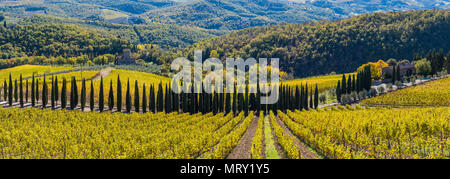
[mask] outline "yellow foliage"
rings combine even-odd
[[[364,64],[357,69],[357,72],[359,72],[363,71],[366,66],[369,65],[370,65],[371,75],[372,78],[375,79],[381,79],[382,77],[382,68],[388,67],[389,65],[382,60],[381,59],[377,62],[370,62],[366,64]]]

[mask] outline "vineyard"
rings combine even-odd
[[[390,93],[373,98],[367,99],[363,101],[364,104],[373,105],[397,105],[406,106],[410,105],[431,106],[450,106],[450,78],[446,78],[444,79],[430,82],[423,85],[417,85],[417,86],[400,90]]]
[[[222,159],[234,156],[251,159],[310,159],[325,158],[338,159],[445,158],[450,158],[450,138],[449,77],[364,100],[361,105],[335,106],[320,108],[318,101],[319,92],[332,88],[344,76],[336,75],[308,78],[290,81],[271,87],[279,96],[278,102],[270,105],[261,105],[259,100],[262,95],[258,89],[256,93],[250,93],[247,85],[244,93],[224,93],[226,89],[209,94],[205,93],[174,93],[169,78],[149,73],[118,69],[113,69],[106,74],[100,75],[103,69],[88,69],[82,72],[66,67],[43,67],[43,71],[33,69],[28,66],[19,66],[14,73],[9,69],[0,71],[5,80],[1,85],[0,130],[0,138],[1,158],[99,158],[110,159],[133,158],[162,159]],[[350,74],[348,85],[339,86],[341,93],[361,90],[366,81],[355,80],[354,74]],[[382,104],[391,106],[372,108],[369,104]],[[358,73],[358,77],[364,80],[364,75]],[[413,107],[402,108],[409,105],[416,105]]]

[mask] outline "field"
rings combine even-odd
[[[362,103],[370,105],[389,105],[412,106],[450,106],[450,78],[447,78],[439,80],[430,82],[422,85],[418,85],[414,87],[403,89],[390,93],[373,98],[367,99],[362,102]]]
[[[38,75],[46,73],[51,73],[55,72],[69,70],[74,69],[77,67],[63,66],[52,66],[32,65],[24,65],[15,67],[11,68],[5,69],[0,70],[0,79],[5,79],[9,78],[10,73],[13,79],[18,79],[21,73],[23,78],[32,76],[34,72],[37,76]]]

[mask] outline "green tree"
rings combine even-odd
[[[52,76],[51,81],[52,84],[51,89],[51,95],[50,93],[51,97],[51,109],[54,110],[55,108],[55,85],[54,76]]]
[[[11,74],[9,76],[9,84],[8,88],[9,86],[8,90],[9,88],[8,93],[8,98],[9,106],[12,106],[13,102],[13,84]]]
[[[31,103],[32,107],[35,107],[35,81],[34,72],[32,76],[31,89]],[[5,81],[5,85],[6,87],[6,83]],[[5,94],[6,96],[6,93]]]
[[[431,66],[431,62],[424,58],[425,59],[422,59],[416,62],[415,67],[417,73],[422,75],[425,76],[431,73],[432,69]]]
[[[318,86],[316,83],[316,86],[314,96],[314,108],[317,109],[318,109],[319,99],[319,95]]]
[[[20,107],[23,108],[24,106],[23,91],[23,81],[22,74],[20,74],[20,80],[19,93],[19,97]]]
[[[131,108],[132,104],[131,103],[131,99],[130,88],[129,79],[127,80],[127,84],[126,99],[126,111],[127,113],[131,113]]]
[[[48,103],[48,87],[46,81],[46,76],[44,75],[43,83],[42,92],[42,108],[46,108],[46,107]]]
[[[67,86],[66,82],[67,84],[66,78],[63,78],[63,81],[61,93],[61,107],[62,109],[66,109],[67,103]]]
[[[134,102],[134,108],[136,113],[139,113],[140,111],[140,103],[139,88],[137,80],[135,80],[135,87]]]
[[[122,111],[122,89],[121,84],[120,77],[118,74],[117,81],[117,91],[116,89],[117,93],[117,111],[120,112]]]
[[[163,92],[162,83],[159,83],[157,97],[157,112],[163,112],[164,108],[164,101],[163,97],[164,99]]]
[[[18,85],[17,80],[18,79],[14,80],[14,102],[18,102]]]
[[[150,89],[149,102],[149,111],[153,112],[151,113],[156,113],[156,107],[155,103],[156,105],[155,96],[155,88],[153,84]]]
[[[95,105],[95,100],[94,102],[95,95],[95,91],[92,79],[91,81],[90,88],[90,111],[94,111]]]
[[[81,109],[83,112],[86,106],[86,81],[84,77],[82,81],[81,96]]]
[[[143,113],[147,113],[147,101],[146,86],[144,82],[143,86],[142,101],[142,111]]]
[[[104,92],[103,88],[104,90],[103,85],[103,77],[101,77],[100,85],[99,94],[99,111],[102,112],[104,111]]]
[[[113,111],[114,105],[114,99],[113,86],[112,79],[110,82],[110,88],[108,98],[108,107],[111,112]]]

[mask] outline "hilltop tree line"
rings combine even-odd
[[[124,48],[128,48],[131,44],[127,41],[116,38],[106,38],[97,33],[91,32],[86,29],[80,28],[74,25],[17,25],[9,27],[0,27],[0,58],[4,59],[8,59],[16,57],[33,56],[37,56],[54,57],[61,56],[65,58],[86,55],[92,59],[100,55],[107,54],[114,54],[121,51]]]
[[[441,49],[448,52],[450,45],[450,20],[450,10],[422,10],[418,11],[379,13],[362,15],[338,21],[328,21],[312,22],[301,24],[284,24],[272,26],[259,27],[235,31],[223,36],[201,41],[183,50],[183,54],[192,58],[193,50],[198,49],[204,49],[204,55],[203,59],[207,59],[212,50],[216,50],[222,60],[229,57],[256,58],[280,58],[280,69],[292,73],[297,77],[310,76],[329,73],[333,71],[337,73],[347,73],[353,71],[361,64],[376,60],[393,58],[400,59],[412,59],[415,54],[421,54],[433,49]]]
[[[250,89],[246,84],[244,93],[237,93],[237,87],[235,84],[233,93],[228,93],[224,90],[220,91],[215,91],[211,94],[205,92],[204,90],[200,93],[191,88],[191,93],[174,93],[170,85],[165,86],[161,83],[157,85],[139,85],[138,81],[134,81],[134,94],[130,89],[130,80],[128,79],[126,83],[125,99],[123,100],[122,83],[118,75],[116,87],[115,90],[111,80],[108,95],[104,89],[104,82],[102,77],[100,80],[100,85],[95,88],[92,79],[88,85],[84,78],[81,83],[81,91],[78,90],[76,77],[72,77],[71,81],[70,90],[66,88],[68,82],[66,78],[62,79],[61,87],[57,76],[52,77],[49,85],[45,76],[42,83],[33,75],[31,79],[31,84],[28,79],[24,81],[22,77],[13,81],[10,74],[8,83],[5,79],[3,86],[3,99],[11,106],[17,101],[22,109],[26,104],[30,102],[32,107],[37,107],[40,101],[40,108],[46,108],[57,109],[58,105],[63,109],[68,109],[73,110],[79,108],[84,112],[87,108],[91,111],[97,110],[100,112],[108,111],[113,111],[129,113],[134,112],[151,113],[163,112],[167,113],[178,112],[194,114],[197,113],[211,113],[215,114],[222,113],[226,114],[230,113],[237,114],[241,112],[247,114],[251,111],[258,111],[262,110],[267,113],[270,110],[276,111],[317,109],[319,104],[319,93],[317,85],[308,87],[308,84],[304,85],[290,86],[282,85],[272,86],[272,93],[278,96],[278,100],[275,104],[265,105],[261,104],[261,97],[264,95],[260,92],[259,83],[255,89]],[[142,86],[142,91],[138,89]],[[98,100],[95,101],[97,94]],[[179,88],[176,84],[175,88]]]

